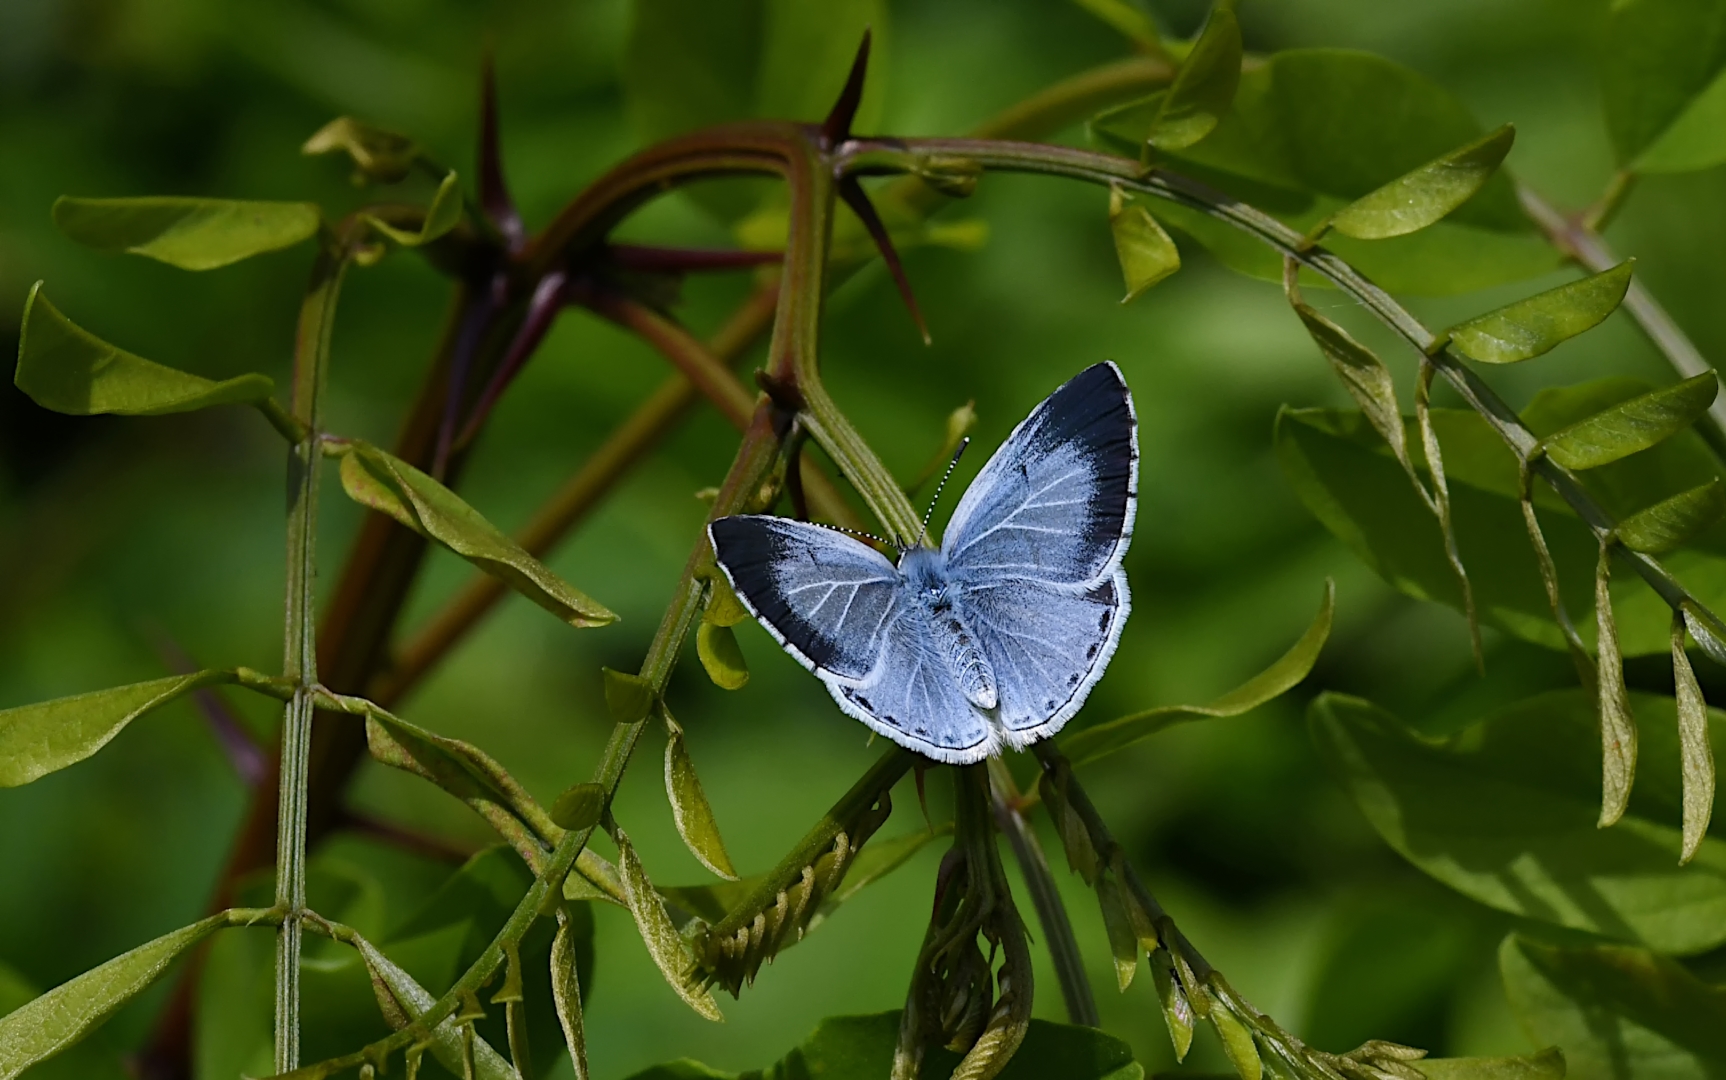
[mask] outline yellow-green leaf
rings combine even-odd
[[[619,867],[626,899],[642,940],[667,983],[699,1016],[716,1022],[724,1019],[710,993],[690,982],[694,966],[694,957],[674,926],[626,834],[620,828],[616,835],[619,852]]]
[[[234,403],[257,404],[270,398],[274,388],[270,379],[253,373],[218,382],[148,361],[109,344],[72,323],[47,300],[38,281],[26,299],[15,384],[42,407],[72,415],[163,415]]]
[[[1149,961],[1162,1012],[1168,1029],[1177,1062],[1183,1061],[1190,1048],[1194,1033],[1194,1016],[1192,1006],[1179,982],[1174,977],[1173,965],[1166,950],[1157,950],[1150,953]]]
[[[1210,1019],[1218,1034],[1226,1055],[1242,1080],[1262,1080],[1263,1066],[1251,1032],[1227,1007],[1218,1002],[1210,1011]]]
[[[1355,340],[1341,327],[1306,304],[1297,300],[1294,304],[1295,311],[1339,378],[1371,424],[1387,442],[1396,458],[1412,479],[1414,474],[1407,447],[1407,439],[1391,375],[1380,359],[1368,348]]]
[[[1584,470],[1608,464],[1657,444],[1689,426],[1708,410],[1718,391],[1718,378],[1712,370],[1684,381],[1635,397],[1563,428],[1544,439],[1540,445],[1553,460],[1569,469]]]
[[[1525,1056],[1446,1058],[1426,1058],[1409,1062],[1410,1067],[1430,1080],[1566,1080],[1566,1061],[1562,1051],[1556,1047],[1548,1047],[1534,1054]]]
[[[552,943],[551,963],[553,1002],[567,1045],[577,1080],[591,1080],[586,1054],[582,999],[576,960],[577,944],[572,921],[566,911],[560,909],[558,916],[558,929]]]
[[[1600,550],[1595,579],[1598,638],[1596,675],[1603,755],[1603,787],[1600,826],[1604,828],[1618,822],[1627,808],[1635,773],[1638,744],[1636,724],[1625,683],[1610,589],[1610,546],[1602,544]]]
[[[665,784],[678,831],[691,853],[713,873],[728,880],[737,880],[737,875],[726,851],[714,815],[687,749],[681,727],[667,715],[668,737],[665,761]]]
[[[1564,341],[1595,327],[1615,310],[1623,300],[1631,280],[1633,260],[1627,260],[1616,267],[1511,304],[1455,326],[1447,333],[1451,344],[1473,360],[1495,364],[1515,363],[1543,354]]]
[[[748,611],[737,597],[728,580],[722,573],[715,573],[708,582],[710,590],[703,617],[704,622],[723,627],[731,627],[744,622],[750,618]]]
[[[460,1075],[464,1072],[465,1044],[471,1033],[474,1080],[520,1080],[507,1060],[476,1032],[464,1032],[464,1015],[474,1010],[470,1009],[462,1010],[440,1022],[430,1033],[429,1048],[438,1062],[455,1074]],[[435,1004],[437,999],[401,968],[363,938],[356,935],[355,944],[372,978],[375,992],[381,987],[380,1004],[393,1027],[397,1021],[415,1021]],[[386,991],[393,1000],[394,1010],[381,997]]]
[[[1119,880],[1113,866],[1100,872],[1095,887],[1112,956],[1119,989],[1124,993],[1133,981],[1138,967],[1139,939],[1128,911]]]
[[[1345,235],[1359,239],[1384,239],[1415,232],[1439,221],[1473,196],[1491,177],[1510,150],[1515,130],[1508,124],[1482,138],[1442,156],[1386,184],[1349,204],[1330,218],[1330,227]]]
[[[330,451],[341,455],[341,475],[345,492],[356,501],[385,514],[444,546],[511,586],[573,627],[597,627],[617,620],[613,613],[563,580],[499,530],[443,484],[410,465],[364,442],[351,442]]]
[[[1214,9],[1165,96],[1145,140],[1159,151],[1176,151],[1197,143],[1213,131],[1234,99],[1241,75],[1242,43],[1238,21],[1230,9],[1220,5]]]
[[[1334,608],[1334,584],[1328,578],[1318,614],[1303,634],[1283,656],[1242,685],[1203,706],[1165,706],[1130,715],[1071,734],[1062,741],[1062,750],[1075,765],[1097,760],[1152,735],[1176,723],[1203,718],[1218,718],[1240,715],[1288,691],[1310,673],[1330,633]]]
[[[1615,530],[1618,539],[1632,550],[1650,554],[1663,554],[1678,548],[1726,514],[1726,486],[1716,479],[1633,514],[1620,523]]]
[[[620,723],[635,723],[644,719],[650,711],[656,696],[651,683],[637,675],[605,668],[603,672],[605,697],[609,711],[614,721]]]
[[[608,793],[603,785],[591,782],[583,782],[572,786],[560,795],[553,804],[550,814],[552,821],[562,828],[572,831],[579,831],[596,825],[604,814]]]
[[[1676,707],[1682,775],[1682,844],[1680,864],[1688,863],[1695,855],[1707,833],[1713,809],[1716,779],[1715,764],[1710,740],[1707,704],[1684,647],[1685,626],[1683,616],[1675,612],[1671,632],[1671,647],[1674,671]]]
[[[238,681],[233,671],[205,670],[0,711],[0,787],[17,787],[92,756],[134,720],[201,687]]]
[[[1119,186],[1112,188],[1110,198],[1110,223],[1116,250],[1127,291],[1121,303],[1129,302],[1178,270],[1181,264],[1177,246],[1145,207],[1127,198]]]
[[[310,156],[345,151],[355,163],[360,178],[389,183],[399,181],[407,175],[419,153],[419,147],[407,136],[370,125],[345,116],[333,120],[311,136],[302,147],[302,153]]]
[[[317,234],[322,215],[316,204],[177,197],[83,198],[63,196],[56,201],[51,212],[56,225],[73,240],[95,249],[143,255],[186,270],[206,270],[225,266],[252,256],[288,248]]]
[[[449,232],[460,220],[463,208],[457,174],[452,170],[442,180],[417,229],[409,230],[390,223],[373,214],[366,215],[366,221],[376,230],[403,246],[416,247],[430,242]]]
[[[232,924],[231,915],[222,913],[166,934],[67,981],[0,1018],[0,1080],[13,1080],[27,1069],[74,1044],[156,980],[177,957],[219,929]]]
[[[735,690],[742,688],[749,681],[749,670],[731,627],[704,620],[697,629],[697,648],[699,659],[712,682],[724,689]]]

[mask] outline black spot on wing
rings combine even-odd
[[[1135,420],[1129,391],[1115,366],[1101,362],[1081,372],[1058,389],[1040,406],[1035,436],[1036,443],[1047,450],[1064,444],[1076,447],[1092,465],[1098,490],[1086,524],[1086,539],[1107,546],[1119,539],[1125,531],[1128,502],[1134,494]]]
[[[774,526],[772,517],[734,516],[716,520],[709,526],[717,559],[727,572],[736,591],[747,601],[760,618],[817,667],[831,668],[838,644],[794,611],[781,590],[772,567],[788,559],[813,560],[813,553],[792,534]]]

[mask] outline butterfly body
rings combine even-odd
[[[1114,651],[1131,604],[1122,559],[1130,540],[1136,505],[1137,440],[1131,397],[1115,365],[1099,363],[1063,385],[1021,423],[985,465],[954,511],[941,547],[908,546],[896,565],[873,548],[831,529],[775,517],[754,515],[721,518],[709,526],[717,562],[745,606],[791,656],[820,678],[842,710],[895,742],[940,761],[964,764],[1053,735],[1078,710]]]

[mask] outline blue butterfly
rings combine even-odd
[[[904,549],[896,566],[878,551],[834,530],[783,518],[753,515],[717,519],[708,528],[719,565],[743,604],[791,656],[822,680],[841,709],[899,745],[948,764],[966,764],[1052,736],[1078,711],[1114,652],[1131,604],[1122,560],[1131,538],[1137,495],[1138,432],[1130,392],[1113,362],[1085,369],[1043,401],[992,456],[961,499],[939,549],[916,544]]]

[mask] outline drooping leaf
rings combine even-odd
[[[1355,200],[1332,216],[1329,227],[1347,236],[1365,240],[1380,240],[1416,232],[1441,220],[1475,195],[1489,180],[1508,153],[1514,138],[1514,129],[1507,124],[1492,133],[1433,160]]]
[[[1160,1004],[1177,1062],[1183,1061],[1190,1049],[1194,1033],[1195,1019],[1193,1009],[1180,983],[1175,979],[1172,963],[1166,950],[1153,950],[1150,955],[1149,961]]]
[[[1711,371],[1624,402],[1575,423],[1542,439],[1541,446],[1554,461],[1572,470],[1585,470],[1608,464],[1655,445],[1685,429],[1705,413],[1718,392],[1718,377]]]
[[[715,574],[709,581],[709,593],[703,614],[703,621],[720,627],[732,627],[744,622],[750,618],[748,611],[737,597],[729,582],[723,574]]]
[[[1655,555],[1665,554],[1679,547],[1726,515],[1726,486],[1716,479],[1657,503],[1621,521],[1615,531],[1619,540],[1632,550]]]
[[[1686,600],[1681,605],[1684,621],[1692,637],[1707,656],[1718,664],[1726,665],[1726,627],[1712,612],[1690,600]]]
[[[1419,869],[1480,902],[1511,914],[1677,953],[1699,952],[1726,942],[1726,842],[1706,838],[1688,867],[1677,866],[1682,843],[1676,821],[1680,813],[1676,740],[1671,700],[1638,695],[1633,704],[1653,729],[1643,737],[1644,776],[1626,815],[1613,829],[1598,829],[1599,756],[1593,744],[1598,728],[1596,702],[1581,690],[1535,697],[1445,741],[1421,738],[1388,713],[1360,700],[1327,693],[1314,701],[1308,722],[1321,758],[1384,840]]]
[[[1112,957],[1119,990],[1125,992],[1130,986],[1136,974],[1140,947],[1117,875],[1111,867],[1100,872],[1095,886],[1102,918]]]
[[[1389,371],[1374,353],[1356,341],[1339,326],[1306,304],[1297,302],[1295,309],[1303,324],[1367,419],[1385,440],[1395,457],[1413,478],[1413,471],[1407,448],[1407,436]]]
[[[1122,303],[1131,301],[1180,268],[1180,256],[1175,244],[1143,205],[1127,199],[1120,187],[1113,187],[1110,196],[1110,222],[1117,255],[1127,290]]]
[[[63,196],[56,201],[51,212],[57,226],[73,240],[95,249],[143,255],[185,270],[209,270],[254,256],[290,247],[316,235],[322,216],[316,204],[174,197],[145,197],[102,199]]]
[[[205,670],[0,711],[0,787],[17,787],[92,756],[135,719],[203,687],[238,681],[232,671]]]
[[[685,744],[682,728],[667,714],[668,737],[665,760],[665,785],[678,831],[691,853],[713,873],[728,880],[736,880],[737,876],[724,846],[713,812]]]
[[[457,174],[452,170],[442,180],[417,229],[407,230],[384,220],[379,215],[366,214],[366,221],[376,230],[402,246],[417,247],[437,239],[447,233],[459,223],[463,210],[462,196]]]
[[[609,711],[614,721],[620,723],[635,723],[645,718],[651,710],[657,697],[650,682],[637,675],[606,668],[603,672],[605,697]]]
[[[577,962],[577,929],[566,911],[560,911],[558,919],[559,926],[553,941],[550,962],[551,966],[554,1003],[577,1080],[591,1080],[585,1047],[582,995]]]
[[[1657,146],[1701,96],[1709,93],[1726,60],[1726,12],[1709,0],[1624,0],[1611,6],[1602,40],[1601,75],[1607,125],[1620,163],[1641,168],[1644,152],[1658,154]],[[1669,153],[1696,152],[1679,141]]]
[[[1680,862],[1687,863],[1694,857],[1708,829],[1715,799],[1715,765],[1710,737],[1707,704],[1684,647],[1685,624],[1682,615],[1675,612],[1671,631],[1678,733],[1682,767],[1683,839]]]
[[[393,183],[405,178],[420,153],[419,147],[409,137],[344,116],[331,121],[309,138],[302,146],[302,153],[310,156],[345,151],[353,161],[359,178],[384,183]]]
[[[1564,341],[1595,327],[1615,310],[1622,301],[1630,283],[1633,260],[1627,260],[1616,267],[1511,304],[1455,326],[1448,331],[1449,342],[1470,358],[1486,363],[1501,364],[1515,363],[1543,354]]]
[[[1627,808],[1636,770],[1638,731],[1625,682],[1610,590],[1610,545],[1601,544],[1595,578],[1597,639],[1596,682],[1600,715],[1603,758],[1603,790],[1599,825],[1603,828],[1617,823]]]
[[[690,982],[694,966],[694,958],[687,943],[680,937],[626,835],[620,829],[616,837],[619,849],[619,868],[627,901],[641,937],[652,959],[669,985],[697,1014],[708,1020],[719,1021],[723,1018],[710,993]]]
[[[1676,962],[1643,949],[1618,945],[1555,947],[1512,934],[1500,946],[1499,960],[1505,989],[1519,1021],[1540,1041],[1562,1046],[1573,1080],[1674,1080],[1715,1076],[1726,1055],[1726,990],[1702,982]]]
[[[379,991],[386,1018],[398,1027],[417,1019],[437,1002],[436,998],[374,946],[360,937],[356,946]],[[458,1014],[446,1018],[431,1031],[429,1049],[438,1062],[453,1073],[462,1074],[465,1060],[464,1035]],[[476,1034],[472,1040],[473,1061],[476,1080],[520,1080],[507,1060],[494,1049],[489,1042]],[[386,992],[393,1001],[386,1003],[382,996]]]
[[[1261,1080],[1263,1073],[1263,1065],[1251,1032],[1229,1009],[1218,1005],[1213,1005],[1208,1016],[1217,1032],[1225,1053],[1241,1080]]]
[[[271,398],[274,383],[263,375],[249,374],[218,382],[151,362],[109,344],[72,323],[45,298],[40,281],[33,286],[25,304],[15,384],[41,406],[69,415],[163,415],[234,403],[256,404]]]
[[[1100,759],[1177,723],[1193,719],[1230,717],[1247,712],[1283,694],[1304,679],[1314,666],[1330,632],[1334,610],[1334,582],[1327,580],[1320,608],[1312,623],[1284,655],[1253,678],[1204,706],[1163,706],[1073,732],[1062,739],[1062,750],[1075,765]]]
[[[1178,151],[1199,142],[1214,130],[1232,102],[1240,80],[1242,48],[1240,28],[1232,9],[1219,5],[1214,8],[1163,99],[1144,139],[1152,146],[1161,151]]]
[[[1567,1062],[1563,1052],[1558,1047],[1549,1047],[1535,1054],[1525,1056],[1445,1058],[1424,1058],[1409,1062],[1409,1066],[1430,1080],[1566,1080]]]
[[[379,511],[453,551],[575,627],[601,626],[616,620],[615,614],[574,588],[495,527],[447,487],[412,466],[368,444],[355,441],[340,450],[343,487],[353,500]]]
[[[697,629],[697,652],[704,669],[713,683],[727,690],[741,689],[749,681],[749,670],[731,627],[704,620]]]
[[[34,1064],[51,1057],[75,1043],[155,981],[175,959],[219,929],[231,925],[229,913],[221,913],[162,936],[71,979],[0,1018],[0,1080],[12,1080]]]

